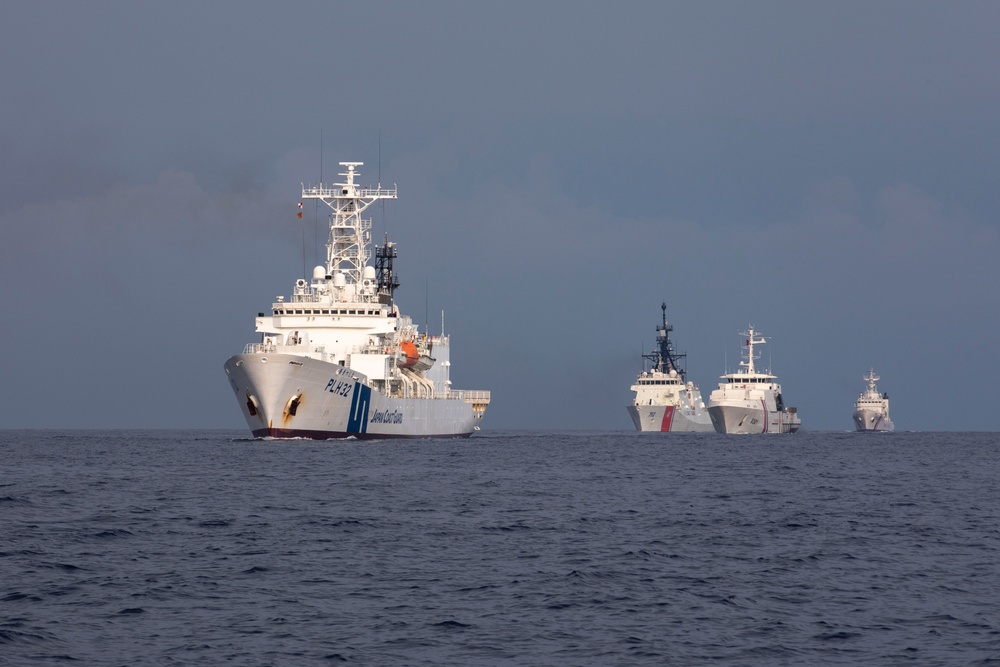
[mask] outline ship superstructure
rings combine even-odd
[[[755,361],[760,357],[754,353],[754,347],[767,343],[750,324],[747,331],[740,334],[745,340],[745,359],[741,361],[736,372],[720,376],[723,381],[711,394],[708,403],[708,411],[716,432],[726,434],[775,433],[795,433],[802,424],[795,407],[785,407],[777,377],[769,373],[756,371]]]
[[[635,394],[632,405],[626,406],[637,431],[684,432],[700,431],[709,433],[713,428],[699,389],[694,383],[686,380],[686,373],[683,362],[687,355],[675,353],[670,337],[673,327],[666,319],[666,302],[661,304],[663,323],[657,326],[657,348],[651,353],[642,355],[643,359],[651,362],[651,368],[640,373],[631,388]]]
[[[376,201],[398,198],[396,187],[361,187],[355,182],[361,162],[341,162],[343,183],[302,186],[301,199],[319,201],[330,209],[326,264],[314,267],[311,280],[297,279],[289,299],[279,295],[268,313],[259,313],[254,325],[262,338],[225,362],[225,370],[250,429],[255,437],[328,439],[333,438],[448,437],[467,436],[476,431],[490,401],[490,391],[452,390],[450,378],[450,337],[428,335],[399,311],[393,296],[400,284],[392,267],[398,250],[387,238],[375,249],[375,266],[370,265],[371,219],[363,214]]]
[[[889,398],[887,393],[879,393],[876,383],[881,378],[875,375],[872,368],[868,375],[862,378],[867,382],[867,389],[860,394],[855,404],[855,409],[853,416],[857,431],[866,432],[890,432],[894,430],[894,425],[889,416]]]

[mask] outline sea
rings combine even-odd
[[[1000,433],[802,432],[792,435],[732,436],[594,431],[489,431],[459,440],[367,441],[257,441],[238,431],[41,431],[0,431],[0,664],[7,665],[750,665],[1000,665]]]

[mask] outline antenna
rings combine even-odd
[[[317,264],[319,261],[319,234],[318,211],[319,202],[316,201],[314,209],[314,218],[315,240],[314,251]],[[321,127],[320,132],[320,154],[319,179],[320,185],[322,185],[323,179],[323,153],[324,143],[323,130]]]
[[[378,176],[378,188],[381,189],[381,131],[379,128],[378,133],[378,170],[377,168]],[[386,234],[385,211],[385,203],[383,200],[380,204],[380,215],[384,234]]]
[[[662,323],[656,327],[657,335],[657,344],[655,351],[643,357],[652,363],[653,370],[664,373],[676,372],[683,381],[686,376],[686,355],[675,351],[670,337],[673,327],[666,318],[666,304],[664,301],[661,305],[662,315]]]

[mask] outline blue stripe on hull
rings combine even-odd
[[[347,433],[361,435],[367,432],[369,406],[371,401],[371,388],[355,381],[351,407],[347,429]]]

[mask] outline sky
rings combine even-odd
[[[387,232],[399,247],[397,304],[416,321],[450,336],[454,387],[492,390],[484,429],[631,429],[629,388],[653,344],[665,300],[677,350],[687,353],[688,376],[707,395],[739,359],[742,332],[751,324],[768,338],[760,361],[780,378],[786,404],[796,406],[807,430],[851,430],[853,405],[870,367],[879,374],[898,431],[998,431],[1000,245],[1000,4],[993,2],[292,2],[136,2],[16,0],[5,4],[0,40],[0,302],[6,338],[0,349],[0,428],[246,428],[223,371],[224,360],[258,339],[253,318],[326,256],[315,210],[295,218],[301,184],[335,180],[339,161],[361,161],[361,184],[397,184],[400,198],[374,213],[373,236]]]

